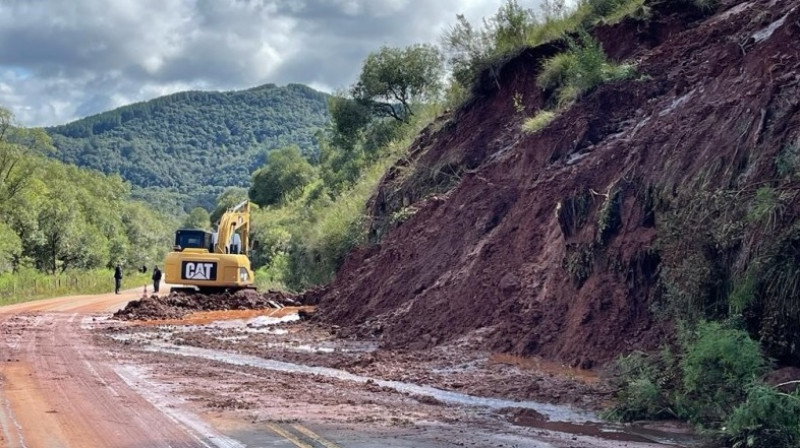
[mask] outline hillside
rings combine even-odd
[[[247,186],[252,172],[265,163],[268,150],[290,144],[297,144],[305,151],[315,151],[314,133],[327,122],[327,95],[302,85],[289,85],[282,87],[268,84],[248,90],[225,92],[183,92],[127,106],[60,126],[47,129],[58,151],[55,156],[65,162],[94,169],[106,173],[117,173],[135,186],[137,195],[168,207],[178,204],[189,209],[197,203],[212,208],[215,197],[227,186]]]
[[[636,349],[656,349],[674,336],[673,318],[738,319],[772,357],[786,364],[800,364],[800,254],[800,99],[799,10],[794,2],[723,1],[713,16],[677,2],[649,2],[652,16],[595,28],[592,33],[614,61],[637,60],[638,79],[603,84],[579,99],[538,133],[522,132],[522,121],[554,102],[554,92],[538,88],[535,82],[544,60],[566,47],[562,41],[524,50],[501,68],[496,80],[486,71],[471,101],[431,125],[417,139],[406,158],[387,173],[369,207],[372,244],[350,253],[332,285],[320,296],[320,318],[343,327],[342,332],[376,336],[387,347],[422,349],[457,340],[471,341],[488,350],[543,357],[585,367],[596,366]]]

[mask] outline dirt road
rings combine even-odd
[[[539,421],[543,413],[563,420],[585,419],[586,414],[566,407],[469,394],[476,386],[465,376],[428,377],[441,361],[400,354],[384,354],[369,343],[335,341],[325,329],[305,326],[290,309],[189,318],[183,325],[136,325],[108,320],[110,314],[141,294],[138,289],[118,294],[67,297],[0,308],[0,446],[13,448],[78,447],[281,447],[307,448],[496,446],[517,447],[654,447],[641,438],[592,424],[519,425],[510,421]],[[374,356],[377,361],[358,366],[352,357]],[[513,375],[498,381],[515,382]],[[488,375],[480,383],[493,384]],[[450,385],[463,391],[444,390]]]

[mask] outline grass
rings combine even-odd
[[[0,274],[0,305],[6,305],[41,299],[70,295],[85,294],[93,294],[113,292],[114,288],[113,270],[70,271],[57,275],[47,275],[30,268],[22,268],[16,273],[6,273]],[[123,280],[123,289],[142,286],[150,283],[150,274],[126,274]]]
[[[537,85],[541,88],[547,90],[555,90],[559,107],[565,107],[585,93],[604,83],[633,78],[636,74],[635,66],[631,64],[616,64],[609,61],[600,44],[585,31],[580,31],[578,40],[568,38],[569,49],[544,61],[542,68],[537,78]]]
[[[551,111],[545,110],[540,110],[536,115],[525,120],[522,125],[522,130],[526,133],[535,133],[539,131],[544,128],[554,120],[556,116],[556,113]]]

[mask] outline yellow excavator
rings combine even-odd
[[[247,289],[255,289],[254,276],[248,254],[250,247],[250,201],[245,201],[226,212],[220,219],[216,232],[193,229],[181,229],[176,231],[174,247],[172,251],[168,253],[165,262],[165,281],[176,286],[171,290],[183,292],[197,291],[209,293]]]

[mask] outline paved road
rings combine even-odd
[[[468,428],[457,422],[451,424],[433,423],[404,428],[369,425],[339,427],[312,421],[262,422],[255,426],[239,420],[229,421],[219,418],[203,417],[163,385],[148,376],[147,369],[134,363],[121,363],[118,355],[95,343],[90,329],[95,319],[104,319],[130,301],[141,296],[142,290],[137,288],[117,295],[72,296],[0,307],[0,447],[17,448],[39,448],[62,447],[89,448],[210,447],[229,448],[252,447],[305,448],[431,447],[478,446],[549,448],[554,447],[652,447],[657,445],[612,442],[590,438],[545,434],[541,431],[519,429],[509,433],[495,429]],[[178,378],[191,384],[193,377]]]

